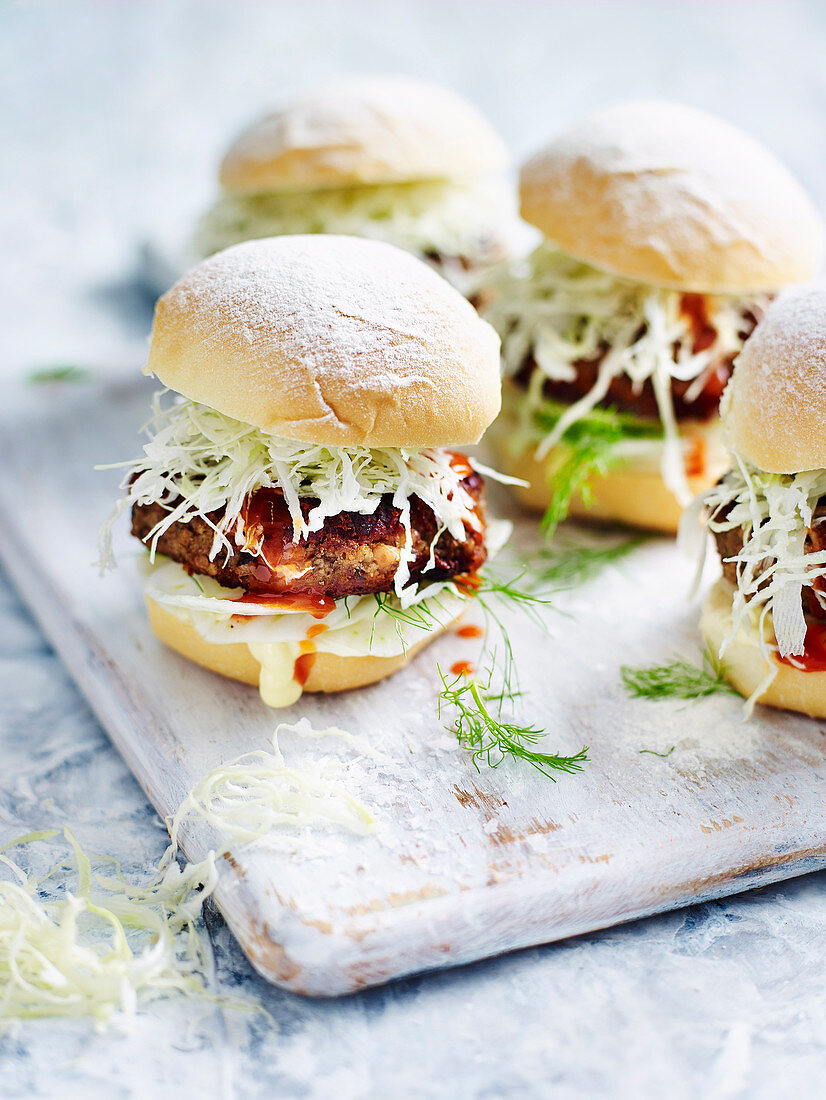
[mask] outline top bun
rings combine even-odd
[[[734,372],[724,394],[721,406],[726,444],[735,452],[764,471],[789,474],[826,468],[826,281],[820,281],[788,290],[773,303],[736,360]]]
[[[521,173],[521,213],[563,251],[606,271],[651,284],[706,293],[735,293],[771,290],[812,278],[819,270],[823,255],[823,223],[800,185],[769,151],[732,125],[696,109],[666,102],[636,101],[609,106],[573,126],[526,163]]]
[[[334,235],[311,235],[256,240],[234,246],[197,265],[157,301],[146,373],[155,373],[164,384],[190,398],[272,434],[322,444],[402,447],[436,446],[475,443],[500,410],[499,339],[465,299],[425,263],[387,243]]]
[[[359,77],[324,83],[287,102],[243,132],[225,155],[220,170],[220,182],[226,191],[237,194],[320,189],[488,175],[500,171],[506,163],[506,150],[500,138],[474,107],[451,90],[432,84],[399,77]]]

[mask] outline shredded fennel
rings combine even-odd
[[[335,737],[350,741],[352,736],[339,729],[313,730],[306,719],[294,725],[280,724],[272,735],[272,751],[250,752],[210,771],[189,794],[169,823],[171,841],[176,846],[182,821],[192,813],[212,826],[225,843],[224,852],[230,844],[264,844],[282,825],[297,828],[325,823],[346,831],[364,835],[373,830],[377,822],[370,810],[349,793],[340,780],[343,764],[333,757],[323,756],[315,760],[313,770],[287,767],[278,742],[281,731],[305,733],[315,737]]]
[[[164,406],[163,391],[155,395],[143,457],[120,465],[128,467],[121,486],[127,493],[100,530],[101,566],[112,564],[112,526],[123,510],[132,505],[162,504],[168,511],[147,538],[153,559],[159,537],[174,524],[201,518],[215,531],[209,558],[238,547],[254,555],[261,554],[261,542],[249,543],[241,515],[246,498],[258,488],[277,488],[283,492],[297,541],[322,528],[327,519],[345,511],[372,515],[384,494],[391,494],[405,532],[405,546],[394,577],[395,592],[409,599],[415,585],[404,591],[410,577],[409,562],[414,559],[411,520],[411,497],[416,496],[432,509],[441,529],[462,541],[466,536],[466,526],[479,531],[481,524],[475,501],[462,485],[463,474],[452,465],[450,452],[436,448],[376,448],[311,444],[272,435],[184,397]],[[302,497],[318,500],[305,519],[301,508]],[[219,510],[222,515],[216,524],[210,515]],[[497,476],[485,468],[486,476]]]
[[[92,1018],[100,1029],[114,1022],[128,1020],[154,1000],[180,994],[247,1011],[263,1011],[256,1001],[213,991],[211,949],[199,921],[203,903],[217,885],[216,859],[234,846],[263,842],[279,828],[326,825],[363,835],[373,830],[375,817],[340,783],[341,763],[328,755],[316,760],[314,770],[288,767],[278,745],[279,732],[290,731],[321,738],[336,737],[352,744],[362,754],[369,751],[358,739],[339,729],[314,730],[305,719],[296,725],[280,725],[273,736],[273,752],[252,752],[215,768],[198,783],[169,822],[171,841],[153,876],[141,884],[127,880],[116,860],[88,856],[67,827],[62,832],[71,850],[40,876],[27,870],[35,857],[33,846],[52,841],[61,834],[53,829],[21,836],[0,848],[0,1033],[27,1019],[65,1017]],[[222,846],[197,865],[177,863],[177,843],[182,820],[195,813],[215,829]]]
[[[741,349],[744,314],[753,311],[758,317],[768,303],[767,295],[746,299],[727,296],[708,298],[710,320],[717,333],[713,346],[695,355],[690,320],[681,312],[682,293],[614,276],[559,252],[550,243],[543,243],[521,262],[500,268],[486,278],[482,316],[496,328],[501,338],[505,376],[517,375],[531,356],[538,367],[531,375],[524,404],[525,428],[540,459],[603,400],[614,377],[624,374],[638,387],[649,380],[654,388],[665,444],[662,449],[661,468],[664,481],[683,505],[690,499],[671,392],[671,380],[694,381],[686,397],[700,396],[709,367]],[[536,414],[542,412],[544,381],[574,381],[578,362],[595,360],[604,352],[595,384],[588,393],[559,414],[552,426],[537,424]]]
[[[737,580],[732,609],[732,627],[720,650],[720,657],[742,627],[751,632],[750,627],[755,624],[760,647],[769,667],[774,646],[767,640],[769,624],[773,630],[779,653],[784,657],[803,654],[805,648],[806,626],[801,592],[826,575],[826,551],[806,553],[806,533],[812,525],[814,512],[821,498],[826,496],[826,471],[820,470],[789,474],[774,474],[761,470],[735,455],[736,464],[722,480],[703,495],[702,500],[708,514],[707,527],[713,533],[743,528],[743,547],[731,560],[736,564]],[[817,598],[826,608],[826,602],[818,590]]]
[[[212,998],[207,982],[211,956],[208,943],[196,924],[204,900],[218,881],[213,856],[196,865],[179,866],[171,846],[162,859],[155,875],[142,886],[127,881],[114,860],[90,860],[67,827],[63,833],[73,852],[40,877],[27,872],[20,863],[28,846],[60,835],[53,830],[25,835],[0,848],[0,865],[10,877],[0,882],[0,1031],[21,1020],[48,1017],[92,1017],[101,1028],[117,1017],[130,1017],[146,1002],[174,992]],[[236,1003],[235,999],[216,998],[222,1003]],[[9,853],[20,849],[17,861]],[[238,998],[238,1007],[251,1007]]]
[[[197,228],[194,246],[200,255],[210,255],[240,241],[287,234],[330,233],[375,238],[422,255],[436,253],[444,257],[462,257],[481,264],[499,260],[503,244],[516,222],[513,199],[507,186],[497,179],[472,182],[430,181],[298,192],[278,192],[246,196],[223,195],[206,214]]]

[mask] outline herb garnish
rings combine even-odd
[[[698,667],[681,658],[675,658],[665,665],[640,668],[621,666],[620,673],[622,683],[628,693],[633,697],[657,700],[668,698],[692,700],[716,693],[739,694],[725,679],[725,667],[714,654],[705,650],[702,659],[702,667]]]
[[[507,690],[497,693],[490,690],[490,673],[485,683],[460,676],[450,681],[439,668],[443,687],[439,695],[439,715],[445,706],[455,706],[456,714],[452,728],[461,746],[470,752],[475,768],[479,770],[480,761],[484,760],[490,767],[497,767],[507,757],[523,760],[555,782],[554,771],[569,773],[580,771],[587,758],[587,745],[571,756],[543,753],[534,748],[544,731],[533,725],[522,725],[502,719],[502,708],[505,701],[511,701],[516,695]]]
[[[640,754],[648,754],[663,758],[669,757],[676,749],[676,745],[672,745],[666,752],[659,752],[655,750],[645,749],[638,750]]]
[[[26,377],[28,382],[35,385],[69,382],[76,382],[88,379],[91,373],[89,369],[73,365],[57,365],[48,367],[38,368],[30,371]]]
[[[625,537],[622,541],[603,545],[587,545],[580,542],[560,541],[558,535],[553,545],[538,550],[531,563],[530,573],[536,583],[561,589],[570,589],[590,581],[607,566],[622,560],[649,538],[642,533]]]
[[[658,420],[647,421],[611,408],[595,408],[567,428],[560,440],[551,472],[552,499],[541,523],[549,538],[553,536],[557,526],[568,514],[572,498],[579,494],[587,508],[592,502],[590,482],[594,476],[600,477],[622,460],[617,448],[626,439],[663,439],[663,428]],[[536,427],[544,434],[550,433],[567,408],[563,404],[545,400],[535,415]]]

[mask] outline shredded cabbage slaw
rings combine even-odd
[[[142,459],[120,464],[128,469],[121,485],[127,492],[100,531],[101,566],[112,564],[112,526],[122,511],[134,504],[162,504],[168,512],[147,538],[153,560],[159,537],[175,523],[186,523],[198,516],[214,530],[210,559],[239,547],[254,555],[261,553],[261,542],[250,544],[244,532],[242,512],[246,498],[258,488],[277,488],[283,492],[297,541],[322,528],[326,519],[342,512],[373,514],[384,494],[391,494],[405,533],[405,546],[394,579],[395,593],[406,603],[415,598],[415,585],[408,585],[412,558],[411,497],[415,495],[431,508],[439,524],[437,539],[445,529],[456,539],[466,538],[466,527],[479,531],[482,525],[473,498],[462,485],[463,474],[452,465],[450,452],[434,448],[376,448],[312,444],[271,435],[185,397],[165,406],[162,391],[154,397],[152,417],[145,430],[149,436]],[[302,497],[319,500],[305,519],[301,507]],[[488,476],[508,480],[482,466],[477,468]],[[209,516],[218,510],[222,515],[216,524]]]
[[[263,1011],[257,1001],[221,993],[212,979],[212,950],[199,922],[202,906],[219,881],[215,860],[232,846],[261,844],[286,828],[315,828],[321,825],[362,835],[371,832],[377,823],[371,811],[348,792],[341,780],[345,765],[329,755],[314,760],[312,768],[295,768],[286,764],[277,739],[285,729],[318,738],[335,737],[359,745],[358,739],[337,728],[314,730],[305,719],[295,725],[280,725],[272,736],[272,751],[251,752],[214,768],[198,783],[169,822],[171,842],[153,875],[143,883],[130,882],[114,859],[88,856],[67,827],[62,833],[71,850],[40,876],[25,869],[32,861],[32,848],[61,836],[56,829],[22,835],[0,848],[0,1034],[26,1019],[91,1017],[98,1029],[132,1017],[152,1001],[180,994],[247,1011]],[[178,864],[177,843],[184,820],[196,815],[215,831],[221,847],[198,864]]]
[[[713,346],[695,355],[690,320],[680,311],[682,293],[614,276],[557,251],[546,241],[519,263],[498,268],[485,282],[486,303],[481,313],[500,333],[505,376],[516,375],[531,355],[536,362],[523,403],[525,436],[541,459],[562,440],[567,429],[590,413],[605,397],[613,378],[625,373],[638,387],[651,380],[662,424],[661,470],[664,481],[682,504],[691,500],[671,393],[672,379],[694,382],[686,394],[689,402],[701,393],[710,367],[742,348],[743,313],[750,311],[759,316],[769,299],[766,295],[749,298],[718,296],[708,298],[710,320],[717,332]],[[574,381],[578,362],[594,360],[604,352],[593,388],[561,414],[552,430],[538,434],[534,417],[542,407],[544,381]]]
[[[344,767],[339,759],[326,755],[314,759],[312,769],[287,766],[279,745],[279,735],[284,731],[304,733],[316,738],[334,737],[347,741],[355,741],[346,731],[333,727],[322,730],[313,730],[306,718],[295,724],[279,724],[272,736],[272,749],[251,752],[211,770],[189,794],[169,823],[172,844],[176,846],[182,822],[192,814],[206,822],[229,844],[258,845],[265,843],[283,826],[295,828],[316,827],[320,824],[361,835],[373,832],[377,820],[371,811],[348,791],[340,780]]]
[[[503,242],[516,223],[514,203],[507,185],[499,180],[472,181],[429,181],[298,192],[278,192],[247,196],[222,195],[202,219],[196,231],[194,246],[200,255],[209,255],[244,240],[288,234],[331,233],[368,237],[385,241],[421,255],[436,253],[444,257],[460,257],[484,264],[499,259]]]
[[[116,1016],[133,1016],[143,1002],[175,993],[211,997],[206,978],[210,963],[209,944],[195,925],[204,900],[218,882],[213,854],[197,865],[179,866],[170,847],[160,862],[156,874],[143,886],[128,882],[114,860],[90,860],[68,828],[63,833],[73,852],[39,877],[25,871],[10,851],[58,837],[56,829],[21,836],[0,849],[0,864],[10,878],[0,881],[0,1032],[20,1019],[89,1016],[102,1028]],[[74,870],[74,886],[54,886]]]
[[[741,628],[756,635],[767,664],[773,668],[772,654],[776,649],[768,639],[774,634],[777,652],[784,657],[801,655],[805,649],[806,625],[802,599],[803,587],[812,587],[826,575],[826,551],[806,552],[806,535],[812,525],[814,512],[821,498],[826,496],[826,471],[820,470],[789,474],[775,474],[760,470],[735,454],[735,465],[722,481],[702,495],[702,502],[707,512],[707,528],[714,533],[743,528],[742,549],[729,560],[735,563],[737,575],[732,611],[732,627],[720,650],[720,657]],[[817,599],[826,609],[826,597],[816,590]]]

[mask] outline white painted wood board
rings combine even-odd
[[[160,646],[147,626],[135,558],[124,524],[118,543],[122,566],[100,581],[94,568],[96,528],[109,509],[119,476],[92,471],[93,464],[135,456],[152,386],[145,382],[6,388],[0,418],[0,557],[159,813],[166,817],[207,769],[251,749],[268,747],[275,722],[306,716],[316,728],[334,724],[371,739],[382,758],[351,763],[346,782],[380,819],[372,837],[308,830],[280,835],[271,845],[234,851],[223,863],[215,900],[257,970],[276,984],[310,995],[340,994],[424,969],[459,964],[749,888],[826,866],[826,736],[816,721],[759,709],[755,720],[744,725],[738,699],[723,696],[689,704],[630,701],[619,690],[619,665],[660,661],[675,652],[696,653],[697,605],[686,600],[692,571],[669,540],[653,540],[585,586],[561,597],[547,636],[509,612],[505,616],[518,657],[529,716],[549,730],[548,750],[591,749],[586,771],[551,782],[521,763],[479,771],[446,733],[436,714],[437,665],[474,657],[475,644],[449,634],[409,667],[381,685],[329,698],[311,696],[278,715],[262,706],[255,691],[198,669]],[[188,858],[200,860],[217,839],[194,823],[181,836]],[[319,751],[318,743],[290,737],[283,740],[286,755],[298,760]],[[530,540],[531,522],[521,520],[513,538]]]

